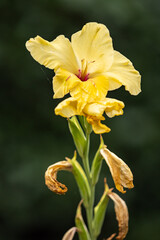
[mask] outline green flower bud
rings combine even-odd
[[[92,183],[94,186],[97,182],[98,181],[101,168],[102,164],[103,157],[100,152],[100,151],[104,146],[104,144],[102,136],[100,136],[100,144],[99,148],[96,153],[92,164],[91,173]]]
[[[69,128],[73,138],[75,145],[80,156],[83,157],[85,147],[86,143],[86,138],[82,129],[76,117],[77,116],[74,116],[68,120]]]
[[[89,233],[84,221],[82,216],[81,207],[82,201],[81,201],[78,206],[76,214],[75,221],[77,229],[77,230],[79,237],[80,240],[91,240]]]
[[[109,190],[108,186],[105,181],[105,189],[103,194],[99,202],[95,208],[94,209],[94,216],[93,223],[94,235],[96,238],[100,234],[105,215],[107,206],[108,205],[109,197],[107,195]]]
[[[85,207],[87,207],[89,202],[90,196],[91,194],[89,184],[87,178],[83,169],[79,163],[76,159],[76,153],[75,151],[74,158],[73,156],[72,160],[67,158],[66,159],[71,163],[73,168],[72,167],[72,172],[74,176],[78,186],[80,193],[81,196],[83,200]]]

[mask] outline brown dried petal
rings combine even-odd
[[[113,153],[106,148],[108,147],[106,147],[102,149],[101,148],[100,152],[109,167],[111,173],[116,187],[120,192],[124,193],[127,191],[124,191],[123,187],[128,188],[130,188],[129,189],[134,187],[133,182],[133,175],[130,169],[126,163],[121,159]]]
[[[62,240],[72,240],[74,236],[77,231],[77,228],[75,227],[73,227],[67,231],[63,237]]]
[[[57,181],[57,172],[61,170],[72,171],[72,164],[67,161],[60,161],[48,167],[48,168],[45,173],[45,183],[50,190],[58,194],[65,194],[67,191],[68,190],[66,186],[63,184]]]
[[[128,231],[128,223],[129,219],[128,210],[126,204],[116,193],[109,191],[108,195],[114,202],[115,211],[116,215],[116,218],[118,222],[119,232],[118,236],[115,238],[119,240],[123,240],[126,236]]]

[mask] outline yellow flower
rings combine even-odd
[[[128,90],[131,94],[136,95],[141,91],[140,86],[140,76],[139,72],[135,70],[131,62],[121,54],[113,49],[112,42],[108,29],[103,24],[93,23],[88,23],[79,31],[72,35],[71,42],[63,35],[58,36],[55,40],[49,42],[38,36],[36,38],[32,38],[25,43],[33,58],[41,64],[55,71],[55,76],[53,79],[54,98],[61,98],[69,92],[73,98],[79,99],[78,103],[81,110],[87,102],[88,103],[99,100],[104,99],[108,91],[116,89],[124,85],[126,90]]]
[[[78,107],[78,102],[76,98],[70,97],[58,104],[58,105],[55,109],[55,113],[56,115],[60,115],[63,117],[69,118],[75,115],[80,115],[85,116],[87,120],[92,126],[94,132],[98,134],[102,134],[103,133],[108,132],[111,130],[107,126],[101,123],[101,120],[105,120],[106,119],[102,116],[104,112],[105,112],[108,117],[113,117],[117,115],[122,115],[123,113],[124,103],[115,99],[107,98],[105,98],[96,102],[87,103],[81,111],[80,111]]]

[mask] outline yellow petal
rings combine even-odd
[[[114,116],[123,114],[124,103],[115,99],[110,98],[106,98],[100,101],[95,102],[88,104],[85,106],[83,111],[87,114],[89,115],[96,116],[98,118],[102,116],[105,110],[106,115],[110,117],[114,117]]]
[[[89,100],[90,97],[94,87],[93,86],[91,83],[92,82],[86,81],[85,83],[81,82],[74,88],[70,90],[70,93],[73,98],[77,99],[78,103],[78,107],[76,107],[80,110],[78,111],[82,111],[82,110]]]
[[[98,119],[91,116],[87,116],[87,119],[88,123],[92,125],[93,131],[97,134],[101,134],[110,132],[110,128],[109,128],[105,125],[101,123],[101,120],[104,120],[104,118]]]
[[[79,78],[75,77],[77,76],[73,74],[72,73],[60,68],[56,71],[56,74],[54,78],[53,79],[53,84],[54,98],[61,98],[68,93],[72,88],[76,88],[74,87],[81,82]]]
[[[118,237],[117,235],[116,239],[123,240],[126,236],[128,232],[128,223],[129,219],[128,210],[126,203],[115,193],[109,190],[108,195],[114,202],[115,211],[116,215],[116,218],[118,222],[119,232]],[[116,235],[112,235],[108,240],[113,238]]]
[[[123,110],[122,110],[124,107],[125,106],[123,102],[115,99],[110,98],[106,98],[105,101],[106,101],[105,104],[106,105],[105,112],[107,116],[111,118],[115,116],[121,115],[123,114]]]
[[[77,101],[73,98],[71,97],[67,99],[58,104],[56,108],[55,109],[55,114],[58,115],[62,116],[63,117],[69,118],[75,115],[80,115],[77,111]]]
[[[125,162],[113,153],[110,151],[105,147],[106,148],[101,149],[100,152],[101,154],[105,160],[109,168],[111,173],[116,187],[120,192],[124,193],[127,192],[123,190],[123,187],[128,188],[130,188],[129,189],[134,187],[133,182],[133,175],[130,169]]]
[[[45,183],[50,190],[58,194],[65,194],[67,191],[68,190],[67,187],[63,184],[57,181],[57,175],[58,171],[62,170],[71,171],[72,171],[72,164],[70,162],[66,161],[60,161],[48,167],[48,168],[45,173]]]
[[[116,81],[116,79],[113,80],[112,78],[108,77],[109,85],[108,90],[110,91],[120,88],[122,85],[120,82]],[[103,74],[106,75],[107,77],[107,74]]]
[[[77,99],[80,106],[80,104],[84,107],[84,104],[81,104],[82,103],[82,102],[86,104],[90,103],[94,101],[94,102],[99,100],[104,99],[108,91],[108,80],[106,77],[102,76],[96,76],[98,77],[91,78],[84,82],[80,81],[76,86],[77,87],[72,88],[70,91],[71,96]],[[82,110],[82,107],[78,107],[78,109]]]
[[[87,115],[93,116],[97,118],[101,118],[103,114],[105,109],[106,109],[106,104],[105,106],[104,102],[94,102],[90,104],[88,104],[84,107],[83,112]]]
[[[67,83],[67,80],[70,76],[70,72],[66,71],[61,71],[61,69],[59,68],[56,73],[56,74],[53,79],[53,84],[54,98],[61,98],[68,93],[69,93],[69,90],[66,83]]]
[[[109,87],[108,77],[107,79],[105,76],[99,75],[101,76],[97,76],[88,80],[88,81],[92,81],[93,83],[93,84],[97,90],[97,94],[96,92],[98,98],[100,99],[104,99],[106,97]]]
[[[109,84],[110,88],[109,90],[112,90],[118,88],[122,85],[124,85],[126,90],[127,90],[131,93],[129,94],[135,95],[139,94],[141,91],[141,85],[140,87],[141,81],[141,77],[138,71],[136,71],[131,62],[131,61],[117,51],[114,51],[114,59],[111,67],[105,75],[108,76],[109,80]],[[119,86],[118,84],[119,82]]]
[[[101,120],[104,120],[104,117],[102,116],[105,110],[106,114],[110,117],[114,117],[112,116],[123,114],[123,110],[122,109],[124,106],[123,102],[119,101],[115,99],[106,98],[103,100],[99,101],[88,104],[84,107],[83,112],[87,117],[87,121],[92,125],[93,131],[97,134],[101,134],[106,133],[110,131],[110,128],[105,125],[101,123]]]
[[[96,23],[94,21],[83,26],[82,30],[72,35],[71,40],[72,45],[75,52],[77,56],[80,61],[84,59],[89,63],[93,63],[88,65],[88,70],[90,74],[97,72],[103,72],[105,68],[106,72],[110,67],[112,63],[113,59],[113,51],[112,40],[110,36],[109,32],[105,25]]]
[[[79,68],[76,57],[72,48],[70,41],[62,35],[59,35],[54,41],[50,42],[49,42],[38,36],[36,38],[32,38],[28,41],[26,43],[26,47],[31,54],[33,58],[41,64],[51,69],[55,69],[56,70],[60,67],[69,71],[76,74]]]

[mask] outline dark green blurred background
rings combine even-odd
[[[74,226],[74,216],[80,197],[72,173],[59,173],[59,179],[67,185],[70,191],[64,196],[58,196],[48,190],[44,183],[44,172],[49,165],[64,159],[65,155],[72,158],[74,147],[68,128],[66,119],[54,115],[54,109],[60,100],[52,100],[52,83],[53,72],[34,61],[25,47],[25,43],[29,38],[38,35],[50,41],[60,34],[70,37],[73,32],[79,31],[86,22],[95,21],[105,24],[109,28],[114,44],[114,48],[126,56],[133,62],[135,67],[142,74],[142,93],[136,97],[132,96],[122,88],[109,93],[109,97],[114,97],[125,102],[125,112],[123,116],[112,119],[107,119],[106,123],[111,127],[112,131],[104,136],[105,142],[109,148],[125,161],[133,171],[135,188],[128,191],[126,195],[121,195],[128,205],[130,216],[130,227],[126,240],[147,240],[160,238],[160,192],[159,177],[160,161],[159,157],[160,123],[160,96],[159,92],[160,88],[159,72],[160,52],[160,2],[155,0],[46,0],[30,1],[0,0],[0,61],[1,67],[0,76],[0,167],[0,240],[16,240],[49,239],[60,240],[67,229]],[[108,211],[100,240],[118,230],[112,203],[110,202]],[[104,163],[101,175],[100,183],[97,188],[97,202],[103,191],[103,178],[107,175],[110,187],[114,186],[107,167]],[[92,140],[92,156],[97,146],[99,138],[94,136]]]

